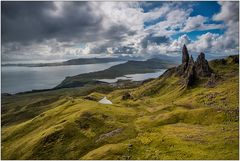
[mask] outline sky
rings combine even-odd
[[[222,2],[210,1],[198,1],[172,2],[168,1],[154,2],[95,2],[91,1],[87,2],[45,2],[19,2],[1,1],[1,25],[2,61],[54,60],[87,57],[150,57],[154,55],[162,55],[175,56],[180,55],[183,44],[186,44],[190,53],[196,53],[203,52],[208,55],[225,55],[238,54],[239,46],[239,2],[221,1]]]

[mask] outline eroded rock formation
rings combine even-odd
[[[189,56],[187,48],[185,45],[185,43],[182,50],[182,65],[184,66],[184,70],[187,68],[189,60]]]
[[[197,59],[195,63],[196,71],[197,76],[202,77],[209,77],[211,75],[212,71],[213,70],[209,67],[208,62],[205,58],[205,54],[201,52]]]
[[[195,70],[194,61],[192,55],[190,59],[189,59],[187,68],[185,72],[185,77],[184,75],[185,79],[185,84],[186,86],[190,86],[194,84],[195,76],[196,78]]]
[[[189,60],[189,54],[186,45],[184,45],[182,51],[182,64],[177,67],[176,69],[176,73],[183,78],[183,82],[185,86],[191,86],[195,83],[197,79],[200,79],[204,77],[210,77],[213,72],[211,68],[209,67],[208,62],[205,58],[205,54],[204,53],[200,53],[195,63],[193,57],[191,56]]]

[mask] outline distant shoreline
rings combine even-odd
[[[54,66],[60,66],[75,65],[79,65],[92,64],[96,64],[105,63],[114,62],[123,61],[122,59],[116,58],[81,58],[77,59],[71,59],[66,61],[50,63],[12,63],[2,64],[1,66],[5,67],[12,66],[29,67],[37,67]]]

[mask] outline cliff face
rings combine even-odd
[[[189,60],[189,54],[186,45],[184,45],[182,51],[182,64],[176,68],[176,73],[183,78],[183,82],[185,86],[192,86],[196,80],[201,78],[204,77],[210,77],[213,72],[213,71],[209,66],[208,62],[205,58],[205,54],[201,52],[196,61],[195,62],[192,56],[191,56]]]

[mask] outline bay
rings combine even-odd
[[[128,80],[137,81],[141,81],[151,78],[156,78],[162,75],[166,70],[167,69],[160,69],[155,72],[150,73],[136,74],[130,74],[120,77],[119,77],[112,79],[99,79],[99,81],[101,81],[109,83],[113,83],[118,81],[119,80]]]
[[[72,76],[84,73],[99,71],[104,70],[110,67],[125,62],[112,62],[108,63],[96,64],[78,65],[58,66],[36,67],[31,67],[9,66],[8,67],[2,66],[1,69],[1,93],[7,93],[14,94],[20,92],[43,89],[47,89],[55,87],[63,81],[65,77],[70,76]]]

